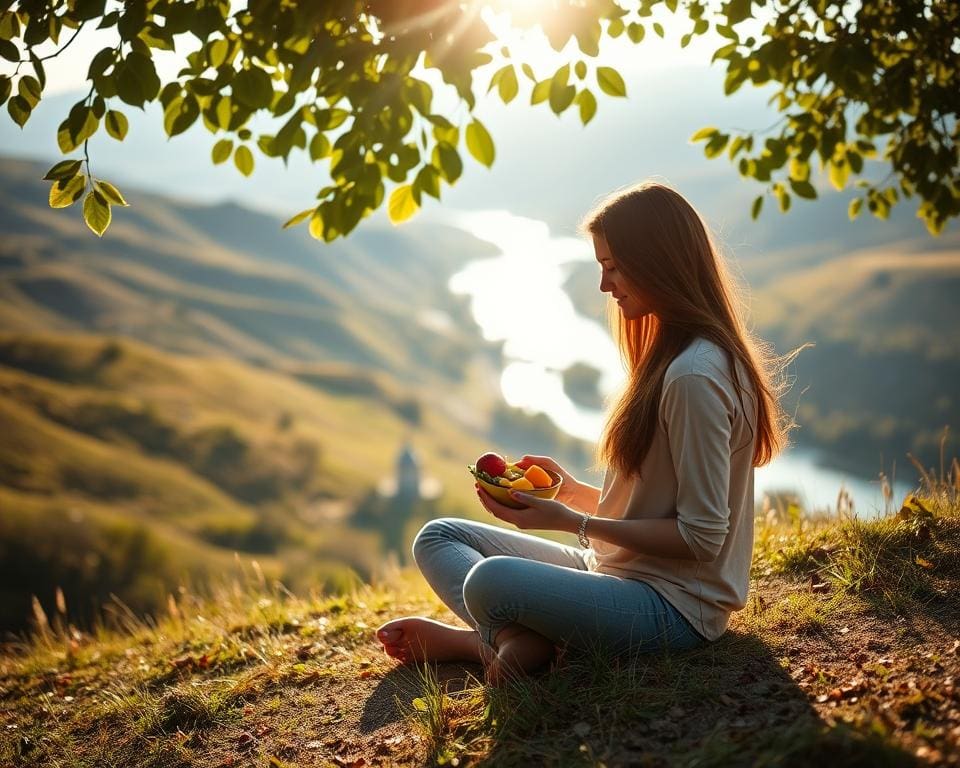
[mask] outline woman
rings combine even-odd
[[[549,457],[523,456],[521,467],[534,463],[560,473],[565,480],[555,501],[512,493],[528,506],[518,511],[500,504],[478,486],[478,499],[494,516],[521,529],[554,530],[577,534],[581,547],[568,546],[496,526],[446,517],[426,523],[412,544],[415,560],[435,592],[471,629],[452,626],[420,616],[387,621],[376,632],[387,654],[403,662],[469,660],[483,662],[489,685],[541,669],[552,660],[559,647],[603,647],[613,652],[695,648],[716,639],[725,632],[730,614],[746,604],[753,543],[754,467],[766,464],[785,447],[790,423],[779,403],[783,390],[783,369],[800,350],[778,359],[745,328],[736,288],[699,214],[683,196],[665,185],[648,181],[610,196],[588,215],[580,228],[591,237],[601,270],[600,290],[613,296],[608,317],[629,377],[614,404],[597,447],[597,467],[605,467],[602,489],[579,481]]]

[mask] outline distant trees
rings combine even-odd
[[[100,129],[122,142],[129,126],[122,107],[161,101],[167,135],[177,136],[199,120],[214,136],[212,162],[232,162],[247,177],[254,171],[255,153],[287,160],[294,148],[328,164],[329,182],[318,191],[317,202],[292,217],[284,226],[307,222],[312,236],[328,241],[346,235],[386,201],[391,218],[397,222],[414,215],[425,194],[440,199],[443,184],[454,185],[463,172],[462,148],[487,167],[496,159],[494,138],[473,114],[478,92],[495,90],[505,104],[529,91],[529,105],[544,104],[558,115],[575,106],[584,125],[597,113],[596,93],[625,98],[626,85],[617,70],[592,63],[605,39],[625,36],[639,46],[649,32],[665,35],[654,11],[678,13],[681,0],[466,0],[328,0],[324,2],[253,0],[231,15],[227,0],[79,1],[69,3],[21,2],[0,12],[0,56],[16,68],[0,77],[0,102],[22,128],[41,99],[46,82],[43,62],[67,48],[86,25],[116,30],[116,44],[102,49],[88,63],[89,90],[60,124],[57,139],[62,154],[84,152],[49,169],[51,207],[68,207],[82,198],[85,221],[100,236],[110,224],[112,205],[127,205],[119,189],[91,174],[87,142]],[[863,206],[882,219],[902,196],[919,198],[917,214],[935,234],[960,211],[957,113],[960,102],[960,5],[950,0],[913,0],[852,4],[830,0],[687,0],[681,4],[690,24],[679,45],[713,29],[723,40],[712,58],[726,65],[725,94],[732,94],[745,83],[777,85],[772,101],[783,117],[769,129],[744,132],[709,126],[693,135],[710,158],[726,153],[742,175],[766,186],[751,206],[755,218],[768,194],[787,212],[793,197],[816,198],[810,167],[817,163],[838,190],[866,170],[865,160],[875,158],[888,170],[882,181],[857,178],[848,213],[855,218]],[[483,6],[509,10],[518,29],[539,24],[556,51],[575,39],[576,49],[557,70],[545,76],[496,39],[481,16]],[[418,64],[435,69],[459,97],[459,107],[443,115],[435,110],[432,87],[416,73]],[[162,83],[154,64],[154,50],[187,50],[177,78]],[[254,136],[247,123],[261,111],[276,118],[276,132]],[[49,40],[60,48],[41,58],[34,49]],[[477,82],[477,69],[494,63],[489,81]]]

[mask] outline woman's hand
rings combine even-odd
[[[525,470],[535,464],[546,470],[550,470],[557,473],[563,478],[563,482],[556,497],[556,501],[578,509],[580,483],[557,462],[552,457],[542,456],[524,455],[520,460],[516,462],[516,466]]]
[[[517,502],[529,505],[521,509],[515,509],[500,503],[478,484],[475,484],[478,496],[483,506],[496,517],[521,529],[554,530],[569,532],[576,532],[580,521],[580,514],[557,500],[544,499],[517,491],[511,491],[511,495]]]

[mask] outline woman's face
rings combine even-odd
[[[635,292],[628,289],[625,279],[617,269],[605,238],[594,234],[593,239],[596,257],[601,266],[601,274],[600,291],[604,293],[610,293],[617,302],[624,317],[634,319],[640,318],[650,312]]]

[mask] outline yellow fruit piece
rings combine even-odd
[[[544,488],[553,485],[553,480],[547,472],[539,466],[534,464],[529,467],[523,475],[535,488]]]
[[[533,490],[535,486],[525,477],[521,477],[511,483],[510,485],[513,489],[520,490]]]
[[[497,484],[503,487],[511,487],[511,481],[504,477],[497,477]]]

